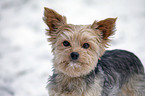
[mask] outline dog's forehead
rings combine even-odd
[[[83,40],[87,39],[85,40],[92,39],[95,37],[96,37],[96,33],[94,31],[91,27],[90,25],[74,25],[70,24],[65,26],[64,25],[61,29],[60,27],[60,34],[58,35],[62,35],[60,36],[67,40],[72,40],[70,41],[75,40]]]

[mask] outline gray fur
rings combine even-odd
[[[143,92],[143,94],[139,96],[145,96],[145,91],[144,93],[145,85],[145,80],[144,69],[142,63],[140,61],[133,53],[122,50],[113,50],[111,51],[106,51],[104,55],[103,55],[101,59],[98,63],[98,66],[102,66],[101,67],[104,73],[104,83],[103,87],[102,96],[119,96],[116,94],[120,94],[121,90],[125,84],[126,84],[130,82],[135,82],[135,84],[131,84],[134,86],[132,87],[137,89],[135,90],[139,90]],[[131,79],[134,78],[136,77],[134,76],[138,76],[138,78],[138,80]],[[136,95],[134,96],[138,96],[140,95]],[[138,75],[140,75],[139,77]],[[121,96],[123,96],[122,94]]]

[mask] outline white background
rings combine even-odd
[[[115,35],[111,38],[112,40],[109,49],[124,49],[135,53],[141,60],[145,67],[145,6],[145,0],[0,0],[0,96],[48,96],[46,88],[48,76],[52,74],[52,63],[51,61],[53,57],[51,51],[51,47],[46,39],[45,32],[46,25],[44,24],[42,19],[43,15],[44,7],[48,7],[54,9],[59,13],[66,16],[68,23],[77,24],[92,24],[94,20],[102,20],[111,17],[118,18],[116,24],[116,31]]]

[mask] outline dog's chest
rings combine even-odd
[[[48,86],[49,94],[49,96],[101,96],[101,93],[102,89],[100,85],[100,80],[98,78],[94,78],[94,81],[90,82],[91,83],[85,82],[87,81],[83,78],[82,77],[78,78],[69,78],[65,76],[56,76],[56,77],[52,79],[54,80],[51,80]]]

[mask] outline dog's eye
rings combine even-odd
[[[68,41],[64,41],[63,44],[63,45],[67,47],[71,45],[70,44]]]
[[[84,43],[83,46],[83,48],[88,49],[89,48],[89,44],[88,43]]]

